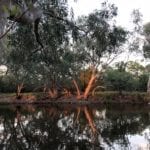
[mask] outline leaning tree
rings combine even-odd
[[[110,62],[114,60],[119,53],[122,52],[121,46],[125,43],[126,39],[127,33],[123,28],[117,26],[114,21],[114,17],[117,16],[117,7],[111,4],[103,3],[102,4],[102,8],[101,10],[97,10],[89,15],[90,16],[84,16],[78,19],[78,25],[81,30],[80,35],[81,36],[76,42],[74,47],[75,51],[83,52],[86,56],[84,63],[84,66],[91,69],[91,76],[85,89],[83,94],[82,94],[78,92],[78,99],[82,98],[86,99],[88,96],[95,82],[101,73],[102,68],[103,69],[107,67]]]

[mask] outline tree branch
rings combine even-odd
[[[38,31],[38,27],[40,22],[40,18],[38,19],[36,19],[34,23],[34,32],[37,43],[40,43],[38,44],[42,47],[40,48],[44,48],[44,47],[40,39],[39,32]]]
[[[68,25],[77,29],[78,30],[82,31],[82,32],[86,33],[86,31],[85,31],[74,24],[70,21],[61,17],[54,14],[52,10],[51,12],[44,12],[44,14],[56,19],[56,20],[60,20],[67,23]]]
[[[5,32],[5,34],[4,32],[1,36],[0,34],[0,39],[1,39],[8,34],[8,33],[13,27],[16,22],[14,21],[11,25]],[[20,19],[20,18],[24,16],[29,9],[27,9],[27,10],[23,12],[20,16],[15,19],[16,21]]]
[[[1,39],[7,35],[8,33],[13,27],[15,23],[14,21],[9,28],[4,32],[6,33],[4,33],[0,36],[0,40]]]

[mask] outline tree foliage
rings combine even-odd
[[[93,64],[94,66],[103,64],[101,58],[105,57],[108,58],[114,53],[114,54],[119,52],[120,50],[121,52],[120,46],[126,41],[126,37],[127,33],[123,28],[119,27],[114,24],[112,25],[113,20],[114,22],[114,18],[117,14],[117,7],[115,7],[115,5],[108,4],[106,3],[102,3],[102,9],[100,10],[96,10],[88,16],[82,16],[82,17],[78,19],[78,26],[82,29],[83,33],[81,35],[81,39],[80,39],[77,41],[78,49],[82,51],[86,54],[86,62],[89,62]]]
[[[69,15],[69,9],[66,1],[60,0],[55,0],[51,1],[47,0],[42,1],[38,0],[37,6],[42,12],[42,17],[38,20],[34,20],[34,23],[25,24],[20,21],[17,21],[7,36],[7,53],[5,53],[5,63],[8,68],[8,79],[15,81],[18,84],[23,82],[25,84],[31,83],[32,89],[33,89],[40,85],[52,89],[62,89],[68,87],[72,88],[72,79],[76,79],[81,86],[81,90],[84,91],[84,89],[89,83],[92,76],[94,82],[90,85],[93,87],[95,82],[102,78],[100,75],[104,72],[103,69],[106,69],[110,62],[119,54],[123,52],[122,47],[127,40],[128,32],[123,28],[116,25],[115,18],[117,15],[117,8],[114,4],[110,4],[106,2],[102,3],[102,8],[91,13],[87,16],[81,16],[75,21],[72,16]],[[104,83],[109,90],[127,91],[134,90],[145,90],[145,85],[147,78],[144,72],[144,67],[134,62],[126,63],[122,62],[117,64],[117,69],[110,69],[105,72]],[[149,57],[149,51],[145,46],[149,45],[149,28],[145,26],[146,41],[144,47],[145,56]],[[16,15],[17,11],[14,7],[11,13],[13,22]],[[134,21],[138,24],[138,17]],[[135,77],[132,75],[139,74]],[[138,16],[138,12],[134,14]],[[39,21],[37,25],[35,21]]]
[[[150,58],[150,23],[147,23],[144,27],[144,32],[145,40],[143,48],[143,51],[145,58]]]
[[[120,94],[123,90],[126,91],[132,91],[130,90],[134,91],[135,89],[135,81],[133,77],[130,73],[124,71],[116,70],[115,70],[111,69],[113,70],[108,70],[105,75],[104,77],[104,81],[107,88],[111,90],[116,90],[120,92]]]

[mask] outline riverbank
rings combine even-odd
[[[139,92],[123,92],[122,94],[112,91],[114,92],[99,92],[97,93],[93,96],[88,97],[88,99],[86,100],[77,100],[75,96],[69,97],[63,97],[56,99],[52,99],[44,98],[43,93],[24,93],[21,99],[16,99],[16,97],[14,93],[10,94],[0,94],[0,104],[55,104],[59,103],[70,104],[89,104],[94,103],[92,104],[101,103],[106,104],[113,103],[117,103],[137,104],[150,104],[150,94],[148,94],[144,92],[143,93]]]
[[[111,91],[113,92],[98,92],[95,96],[95,98],[97,101],[100,96],[101,100],[102,101],[108,103],[150,103],[150,94],[149,94],[145,92],[124,92],[121,94],[117,92]]]

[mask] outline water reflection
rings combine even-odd
[[[96,150],[105,149],[126,150],[130,149],[137,150],[141,149],[148,150],[150,149],[150,112],[148,107],[118,106],[120,107],[115,106],[111,107],[103,106],[91,107],[85,106],[79,107],[63,106],[59,107],[45,106],[44,107],[27,105],[28,106],[4,107],[0,106],[0,149],[9,150],[25,150],[23,149],[34,150]]]

